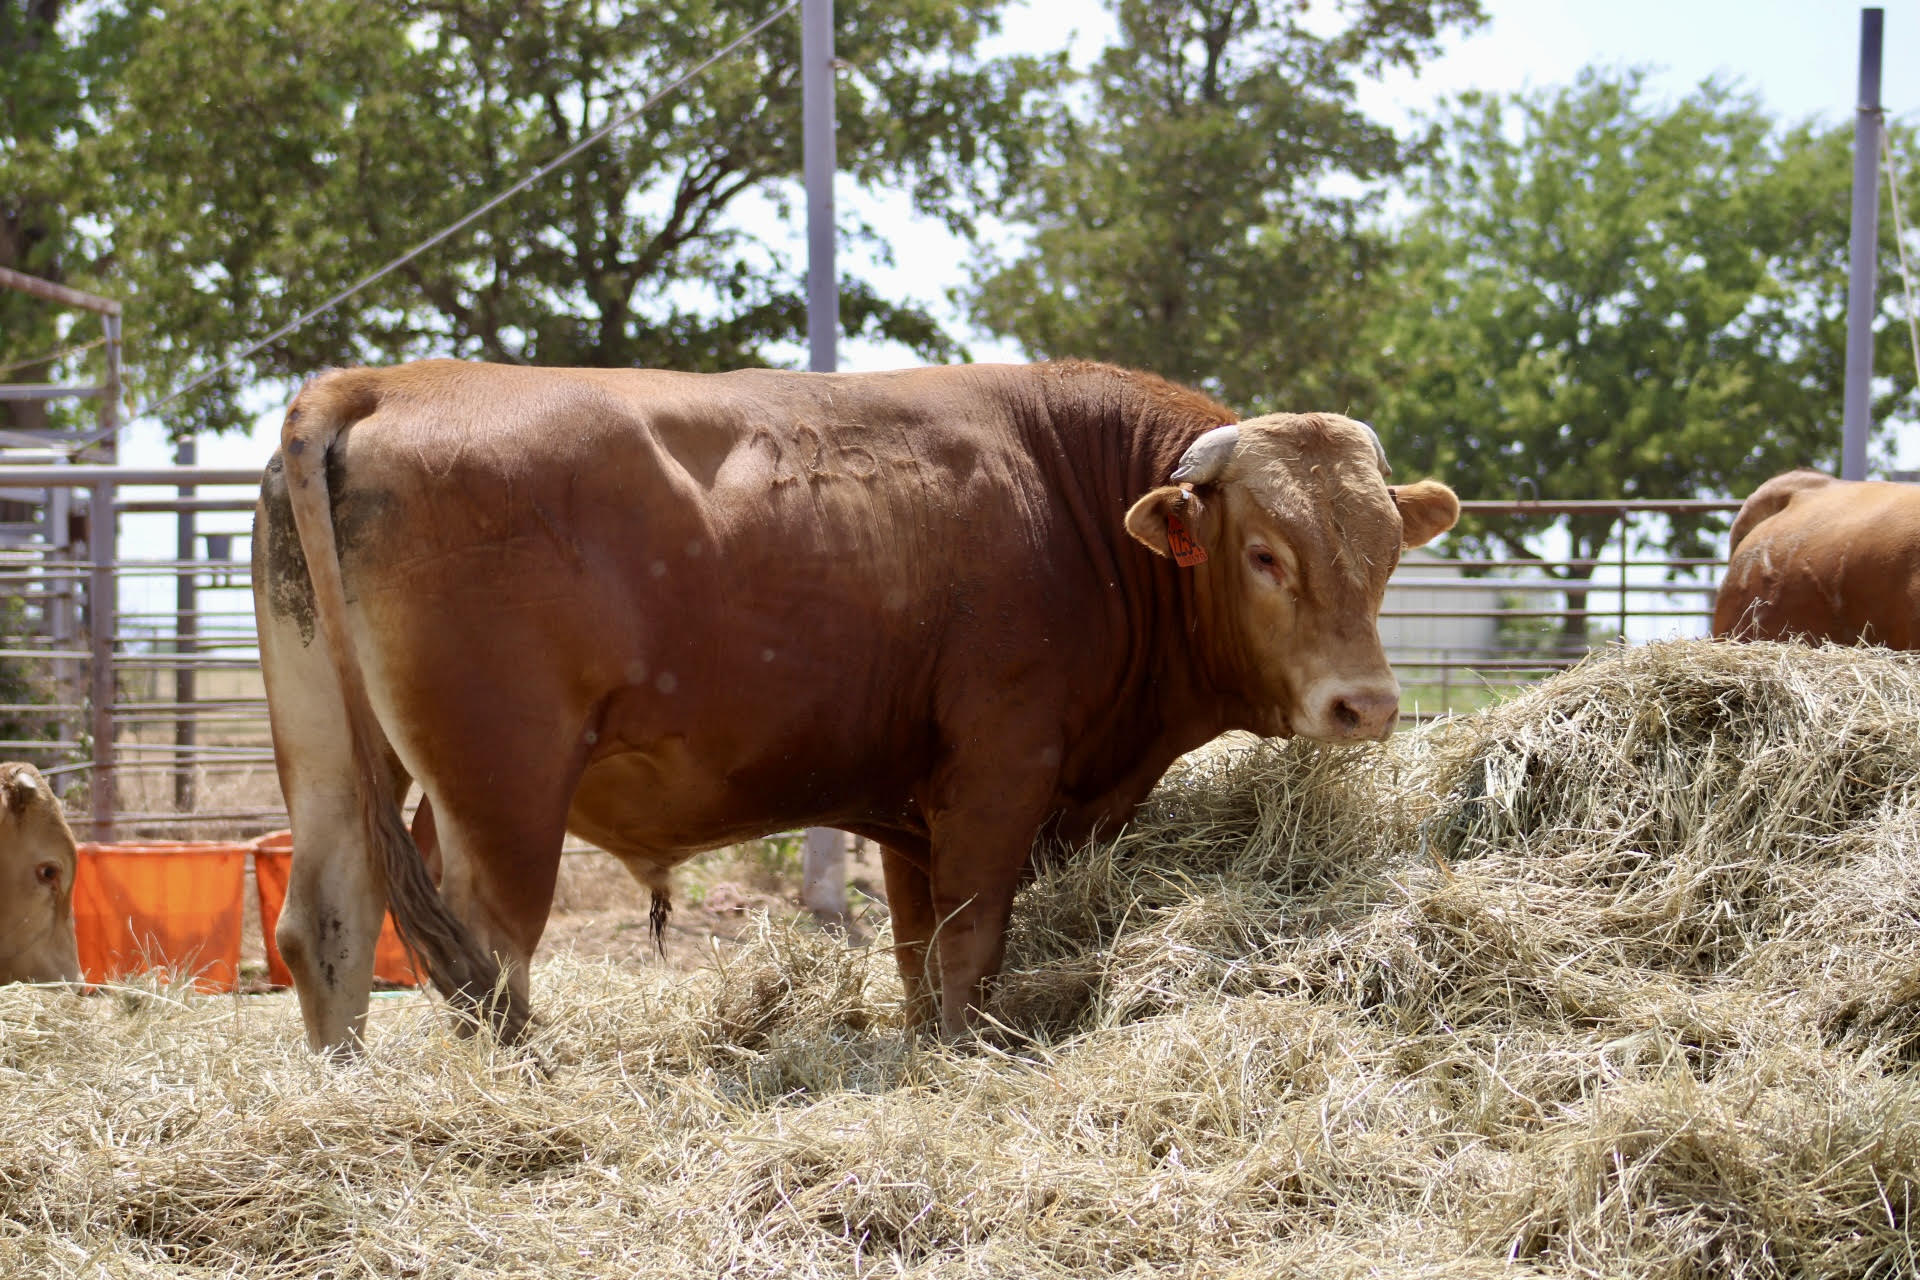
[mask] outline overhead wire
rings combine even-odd
[[[436,232],[361,279],[215,366],[165,395],[142,406],[131,415],[136,418],[149,415],[223,373],[271,343],[300,328],[468,226],[561,167],[595,143],[642,116],[658,102],[689,83],[798,6],[800,0],[788,0],[699,63],[647,96],[637,107],[612,118],[543,165],[459,219]],[[102,440],[114,430],[105,428],[71,446],[76,452]]]

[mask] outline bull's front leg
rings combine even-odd
[[[912,1029],[923,1028],[933,1021],[937,1011],[933,990],[927,979],[928,950],[935,926],[926,847],[913,852],[892,844],[882,844],[881,855],[896,961],[903,987],[906,1023]]]
[[[1053,742],[981,753],[982,759],[959,759],[950,764],[935,788],[938,801],[929,814],[931,841],[929,877],[933,930],[932,953],[938,960],[939,1021],[943,1035],[954,1038],[977,1028],[985,1006],[988,980],[998,974],[1005,955],[1007,926],[1016,889],[1037,834],[1053,802],[1060,750]]]

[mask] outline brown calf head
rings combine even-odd
[[[1192,445],[1171,478],[1180,484],[1155,489],[1138,500],[1127,515],[1128,532],[1148,547],[1181,561],[1193,575],[1201,629],[1216,669],[1255,707],[1261,733],[1338,741],[1384,738],[1398,716],[1399,686],[1385,659],[1376,625],[1385,587],[1403,549],[1422,545],[1454,525],[1459,501],[1447,486],[1430,480],[1390,488],[1387,463],[1377,437],[1366,424],[1335,414],[1276,414],[1209,431]],[[1188,540],[1202,548],[1203,561],[1187,548]]]
[[[32,764],[0,762],[0,982],[82,980],[71,907],[77,861],[76,847],[57,798]]]

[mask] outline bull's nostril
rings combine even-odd
[[[1343,729],[1352,730],[1359,726],[1361,717],[1358,711],[1347,701],[1343,699],[1335,702],[1333,709],[1333,714],[1335,719]]]

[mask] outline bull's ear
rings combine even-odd
[[[1160,555],[1178,559],[1183,563],[1195,563],[1191,549],[1182,554],[1182,548],[1198,548],[1200,540],[1200,522],[1205,510],[1205,501],[1190,491],[1172,485],[1154,489],[1136,501],[1127,513],[1125,524],[1130,535]],[[1204,550],[1200,549],[1199,559],[1204,559]]]
[[[1403,522],[1403,547],[1410,548],[1421,546],[1453,527],[1459,516],[1459,501],[1453,491],[1442,483],[1429,479],[1402,486],[1392,487],[1391,492]]]

